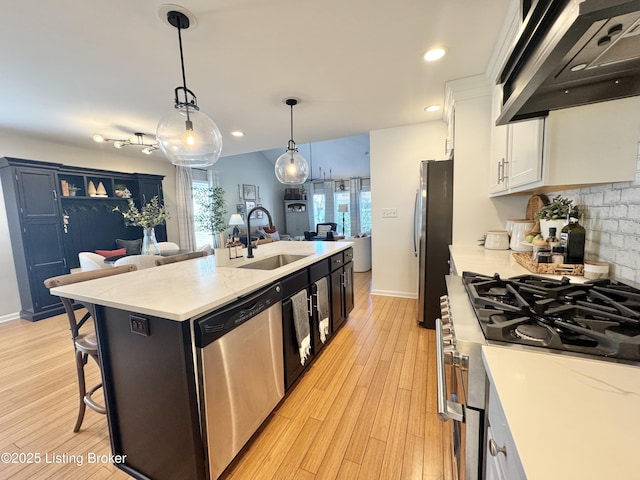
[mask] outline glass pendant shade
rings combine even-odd
[[[222,150],[222,136],[216,124],[205,114],[189,106],[181,105],[164,114],[157,125],[156,136],[160,148],[165,155],[174,165],[188,167],[206,167],[214,165],[219,158]]]
[[[285,184],[303,184],[307,179],[309,175],[309,168],[306,159],[294,148],[288,148],[286,152],[281,155],[275,162],[275,174],[279,182]]]

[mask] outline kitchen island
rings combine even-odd
[[[568,479],[636,478],[639,466],[633,442],[629,440],[640,423],[637,407],[640,391],[640,366],[631,362],[617,361],[601,357],[592,357],[530,346],[488,341],[480,336],[482,359],[488,380],[484,454],[487,479],[563,480]],[[510,250],[497,251],[471,246],[450,246],[452,266],[457,275],[469,271],[490,276],[497,273],[504,278],[530,274],[528,270],[516,263]],[[468,302],[465,309],[457,309],[458,316],[475,316]],[[571,282],[580,283],[587,281],[581,276],[569,276]],[[462,327],[455,332],[465,333]],[[561,276],[548,276],[557,279]]]
[[[172,479],[204,479],[218,476],[209,472],[206,427],[206,379],[211,385],[212,377],[203,365],[204,349],[199,348],[198,339],[202,322],[251,297],[254,292],[275,288],[284,298],[287,291],[311,289],[310,283],[318,271],[328,280],[331,304],[336,297],[343,303],[341,312],[346,316],[352,301],[345,292],[352,255],[351,242],[292,242],[282,241],[259,246],[254,252],[255,258],[235,260],[233,266],[217,267],[214,255],[53,289],[51,293],[80,301],[93,310],[99,346],[112,452],[123,460],[118,467],[137,478]],[[246,267],[271,257],[290,254],[299,255],[290,263],[267,270]],[[282,338],[284,332],[291,334],[293,328],[284,324],[292,319],[283,315],[279,327],[281,347],[292,338]],[[252,322],[241,316],[238,330]],[[285,304],[278,301],[271,307],[284,310]],[[337,318],[331,307],[331,325]],[[248,307],[246,318],[251,316],[254,307]],[[276,375],[282,378],[286,372],[278,371]],[[286,347],[278,356],[287,356]],[[260,388],[254,394],[260,397]]]

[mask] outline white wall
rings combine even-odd
[[[271,213],[275,225],[280,233],[285,233],[284,196],[284,190],[285,186],[277,181],[274,171],[274,165],[268,161],[261,152],[252,153],[225,157],[221,158],[211,169],[218,172],[221,187],[225,190],[225,196],[227,207],[227,221],[231,214],[236,212],[236,204],[245,202],[238,193],[238,185],[241,189],[243,184],[248,184],[258,186],[260,190],[261,200],[256,200],[256,204],[260,203]],[[252,231],[256,225],[266,225],[268,221],[266,215],[261,219],[251,220]]]
[[[453,223],[453,243],[457,245],[478,245],[481,237],[490,229],[505,229],[506,219],[515,219],[524,218],[528,197],[518,196],[489,199],[489,173],[491,126],[491,99],[490,94],[455,100],[454,200]]]
[[[175,210],[175,170],[173,165],[158,152],[148,156],[141,154],[137,148],[117,150],[110,144],[103,145],[101,151],[70,146],[43,140],[39,140],[9,130],[0,130],[0,156],[4,156],[57,163],[129,173],[142,173],[164,175],[163,186],[165,202],[170,212]],[[6,212],[1,183],[0,185],[0,268],[2,272],[0,279],[0,321],[18,318],[21,308],[9,234]],[[167,232],[169,239],[178,239],[177,221],[174,215],[167,223]],[[90,138],[86,142],[93,142]]]
[[[447,133],[446,125],[442,120],[370,132],[370,151],[372,210],[372,294],[417,298],[417,258],[414,254],[413,239],[413,221],[415,196],[419,185],[419,165],[421,160],[445,158],[444,143]],[[397,218],[382,218],[381,213],[384,208],[397,208]]]

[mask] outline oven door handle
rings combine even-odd
[[[445,366],[443,336],[442,321],[439,317],[436,321],[436,363],[437,385],[437,414],[441,421],[452,420],[462,422],[464,421],[464,410],[461,404],[448,400],[445,375]]]

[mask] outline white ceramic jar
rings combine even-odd
[[[530,251],[532,248],[522,244],[525,240],[527,232],[531,231],[535,227],[535,222],[528,220],[513,220],[512,233],[510,243],[510,248],[515,251]]]
[[[490,230],[486,232],[485,244],[485,248],[492,250],[505,250],[509,249],[509,236],[506,230]]]

